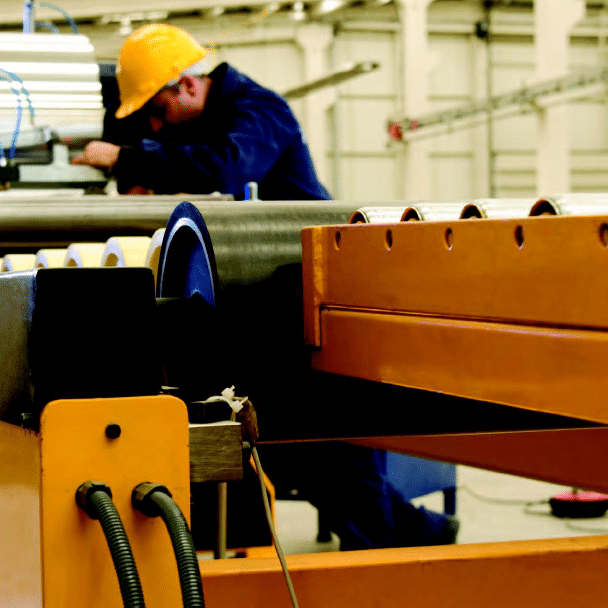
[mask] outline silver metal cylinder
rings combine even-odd
[[[498,219],[510,219],[523,218],[529,216],[536,199],[480,199],[467,204],[463,209],[460,218],[463,219],[477,218]]]
[[[401,221],[450,221],[459,219],[461,213],[466,203],[467,202],[423,202],[413,204],[407,207],[401,216]]]
[[[538,199],[530,211],[530,216],[553,215],[602,215],[608,213],[608,193],[592,193],[588,194],[560,194],[544,198]]]
[[[400,221],[405,208],[405,207],[402,203],[398,206],[390,206],[364,207],[360,208],[352,214],[349,220],[349,224],[362,223],[396,223]]]

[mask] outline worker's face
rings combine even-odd
[[[198,116],[201,110],[197,102],[195,92],[183,78],[178,85],[162,90],[153,97],[145,106],[152,130],[157,133],[169,125],[179,125],[189,121]]]

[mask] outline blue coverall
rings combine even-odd
[[[119,192],[126,192],[131,186],[138,185],[152,190],[157,194],[222,192],[243,200],[247,182],[257,182],[261,200],[328,200],[330,195],[317,178],[309,151],[298,122],[287,103],[281,96],[258,84],[226,63],[222,63],[209,74],[212,82],[203,112],[198,118],[186,125],[168,126],[155,135],[152,131],[147,117],[139,112],[118,121],[112,116],[118,102],[109,103],[104,122],[104,140],[123,146],[112,172],[117,180]],[[281,446],[265,446],[261,449],[262,463],[271,479],[285,485],[285,479],[321,511],[330,528],[341,538],[341,549],[360,549],[433,544],[442,540],[448,522],[444,516],[415,508],[397,493],[384,478],[386,462],[384,452],[337,442],[317,445]]]

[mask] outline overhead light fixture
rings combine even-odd
[[[120,20],[120,25],[118,30],[118,34],[122,36],[126,36],[130,35],[133,31],[132,23],[131,18],[127,16],[123,16]]]
[[[304,20],[306,17],[304,10],[304,2],[299,0],[294,3],[292,12],[291,17],[293,20],[300,21]]]
[[[319,5],[317,10],[315,12],[318,14],[326,14],[332,12],[341,8],[345,4],[344,0],[322,0]]]

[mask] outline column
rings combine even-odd
[[[558,78],[566,75],[569,71],[569,37],[571,29],[585,14],[585,0],[534,0],[536,79],[540,81]],[[570,169],[570,146],[568,112],[568,106],[564,104],[551,107],[541,108],[538,113],[537,168],[537,195],[545,195],[569,192],[571,188]]]
[[[309,93],[303,100],[303,108],[302,125],[319,179],[326,187],[330,187],[332,182],[328,165],[327,153],[329,149],[326,114],[335,97],[335,92],[333,86]],[[304,56],[304,81],[308,82],[326,76],[328,72],[327,61],[329,45],[332,41],[333,33],[331,25],[313,24],[298,26],[296,40],[303,50]]]
[[[428,112],[429,74],[434,65],[434,57],[431,53],[428,44],[427,15],[429,6],[432,0],[397,0],[401,27],[400,37],[402,61],[403,102],[402,115],[409,120]],[[426,139],[421,139],[406,143],[404,175],[404,197],[406,201],[431,199],[430,150],[430,142]]]

